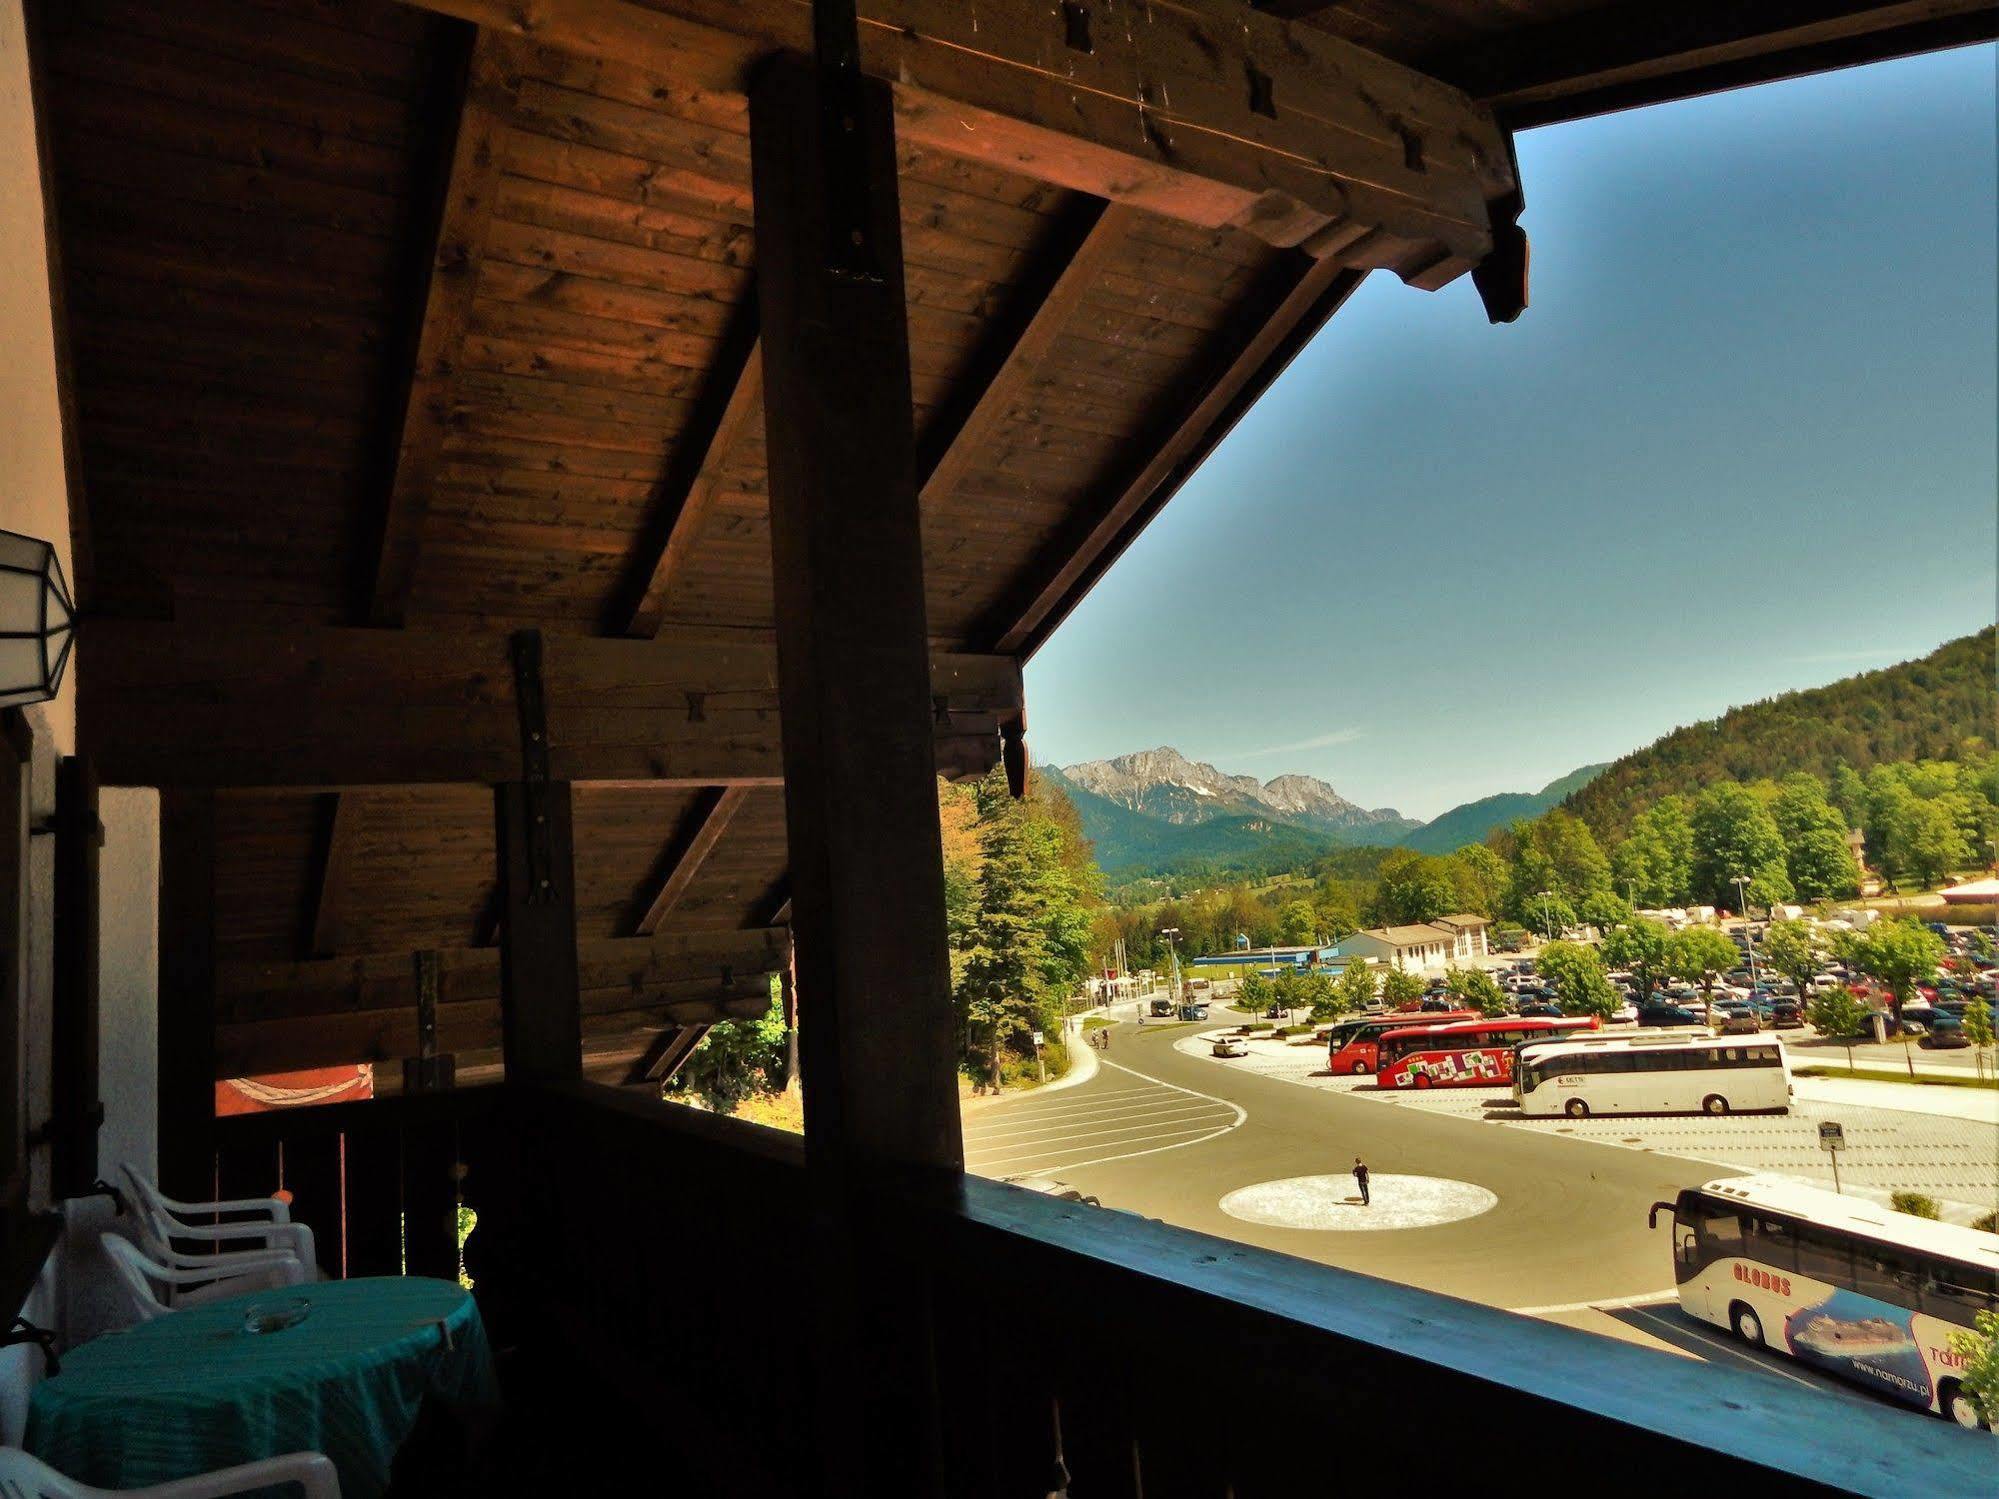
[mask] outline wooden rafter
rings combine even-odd
[[[1086,7],[1056,7],[1033,0],[865,0],[860,6],[862,67],[892,85],[899,139],[1209,227],[1236,225],[1281,246],[1304,245],[1356,265],[1391,268],[1415,285],[1439,286],[1478,263],[1491,249],[1486,203],[1516,188],[1502,136],[1489,112],[1444,84],[1321,31],[1217,0],[1164,0],[1088,24]],[[675,72],[697,57],[726,74],[719,86],[740,88],[770,49],[811,49],[811,6],[788,0],[415,0],[425,7],[577,53]]]
[[[947,497],[965,476],[1018,401],[1034,383],[1062,331],[1099,275],[1115,258],[1138,212],[1118,204],[1093,204],[1088,227],[1064,257],[1061,268],[1049,281],[950,439],[936,456],[921,486],[921,499],[927,506]]]
[[[223,627],[108,619],[93,622],[93,671],[79,679],[79,742],[95,747],[105,785],[339,787],[447,782],[495,784],[520,777],[521,745],[507,635],[324,627],[274,639]],[[781,782],[776,646],[761,633],[671,629],[648,641],[549,636],[543,662],[551,777],[558,780],[643,782],[694,787]],[[1020,667],[1011,658],[935,653],[931,681],[939,767],[947,776],[977,775],[998,757],[998,724],[1021,707]]]
[[[736,785],[718,787],[703,796],[685,827],[677,829],[665,855],[663,876],[657,891],[636,926],[636,935],[646,936],[658,931],[663,921],[684,896],[701,867],[713,851],[748,794],[748,788]]]
[[[1026,656],[1034,651],[1200,461],[1206,456],[1317,329],[1344,303],[1366,273],[1299,256],[1274,273],[1282,285],[1263,300],[1268,312],[1243,319],[1249,336],[1236,335],[1208,378],[1188,400],[1161,416],[1157,439],[1135,446],[1141,457],[1134,472],[1114,476],[1049,547],[978,635],[997,653]]]
[[[347,907],[353,884],[353,872],[361,825],[366,813],[365,797],[359,793],[334,793],[328,798],[331,803],[317,860],[308,948],[313,957],[334,957],[346,943]]]
[[[430,266],[430,273],[386,506],[364,613],[367,623],[400,625],[412,585],[421,538],[450,420],[459,357],[469,324],[475,289],[500,182],[505,130],[518,85],[513,57],[519,45],[503,34],[482,30],[473,45]]]
[[[668,499],[661,509],[659,526],[640,543],[630,583],[620,607],[625,617],[612,622],[618,633],[647,639],[656,634],[663,620],[669,588],[698,543],[720,487],[723,467],[741,438],[753,430],[761,411],[761,359],[757,340],[751,335],[736,339],[740,351],[724,360],[711,379],[716,387],[709,400],[712,409],[698,425],[706,434],[682,445],[695,456],[685,470],[670,474],[664,486]],[[752,299],[747,314],[748,326],[754,329],[755,309]]]
[[[710,1028],[706,1023],[671,1026],[661,1030],[641,1056],[634,1061],[625,1079],[627,1085],[663,1082],[671,1078],[692,1054]]]

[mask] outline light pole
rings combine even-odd
[[[1543,906],[1544,922],[1544,933],[1548,939],[1552,940],[1554,936],[1551,907],[1551,891],[1544,890],[1538,893]]]
[[[1738,873],[1731,881],[1738,889],[1738,900],[1739,914],[1744,923],[1744,933],[1752,980],[1752,989],[1755,989],[1759,981],[1757,964],[1754,946],[1753,933],[1748,924],[1746,892],[1747,877]]]
[[[1169,944],[1170,967],[1169,996],[1177,1010],[1180,1002],[1180,981],[1177,957],[1177,936],[1181,933],[1179,928],[1166,928],[1159,931],[1158,935],[1165,937]],[[1140,1019],[1142,1025],[1144,1018],[1142,1006]]]

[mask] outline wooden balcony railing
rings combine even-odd
[[[909,1296],[932,1298],[944,1492],[996,1499],[1070,1492],[1082,1499],[1312,1494],[1382,1480],[1403,1489],[1487,1488],[1529,1473],[1561,1490],[1612,1485],[1644,1493],[1989,1493],[1991,1444],[1937,1422],[1753,1373],[1720,1368],[1136,1218],[969,1178],[948,1208],[910,1209],[901,1227],[934,1273]],[[815,1331],[806,1166],[797,1138],[585,1083],[462,1092],[221,1121],[223,1187],[257,1189],[281,1146],[303,1216],[327,1243],[341,1199],[324,1189],[326,1141],[345,1140],[349,1273],[379,1272],[388,1202],[400,1201],[411,1223],[460,1191],[481,1218],[464,1255],[498,1344],[543,1371],[528,1419],[570,1449],[599,1453],[608,1471],[639,1460],[726,1493],[817,1492],[812,1389],[842,1374],[842,1354]],[[438,1266],[445,1242],[430,1230],[408,1232],[410,1269]]]

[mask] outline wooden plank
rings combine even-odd
[[[662,1030],[641,1056],[633,1062],[626,1077],[626,1085],[660,1084],[670,1080],[691,1055],[707,1033],[708,1026],[704,1024],[675,1026]]]
[[[972,8],[950,0],[868,0],[861,8],[861,60],[867,73],[892,85],[902,139],[1209,227],[1237,225],[1281,247],[1305,243],[1364,265],[1385,265],[1416,284],[1438,285],[1476,264],[1491,248],[1484,203],[1516,188],[1502,136],[1490,113],[1452,88],[1327,33],[1216,0],[1160,0],[1128,14],[1097,16],[1085,47],[1071,44],[1069,14],[1033,0],[991,0]],[[809,49],[811,12],[806,5],[729,0],[536,0],[419,0],[430,8],[586,56],[638,64],[673,77],[691,56],[738,60],[744,75],[771,48]]]
[[[1487,103],[1517,129],[1841,66],[1999,37],[1999,11],[1985,0],[1762,0],[1756,4],[1653,4],[1643,0],[1626,0],[1535,25],[1525,25],[1423,57],[1423,68]]]
[[[443,782],[499,783],[519,776],[520,744],[506,636],[499,634],[319,627],[274,636],[231,627],[104,618],[92,622],[89,671],[79,675],[79,743],[94,756],[106,785],[346,787]],[[689,786],[778,784],[783,773],[778,737],[778,655],[770,633],[673,627],[649,641],[550,636],[544,661],[551,775],[573,781],[639,781]],[[1017,661],[939,652],[932,658],[930,693],[939,760],[961,775],[993,762],[992,723],[1022,704]]]
[[[1078,512],[1078,518],[1046,545],[1019,584],[973,636],[992,641],[997,652],[1031,655],[1227,431],[1318,328],[1337,311],[1365,275],[1324,260],[1298,259],[1278,272],[1289,283],[1266,317],[1244,319],[1251,329],[1189,403],[1168,412],[1162,420],[1159,441],[1133,446],[1143,456],[1135,471],[1116,480]]]
[[[353,865],[368,804],[361,793],[333,793],[323,845],[319,853],[308,948],[312,956],[329,957],[345,946],[348,902],[352,889]]]
[[[658,890],[636,927],[636,935],[651,936],[683,897],[694,878],[715,847],[748,794],[748,788],[741,786],[716,787],[695,810],[689,829],[678,830],[664,857],[665,873]]]
[[[412,585],[423,525],[452,410],[460,348],[465,338],[503,168],[502,139],[518,83],[516,44],[484,31],[474,44],[431,264],[431,272],[388,497],[365,614],[375,624],[400,624]]]
[[[207,1200],[211,1194],[214,1164],[214,1083],[216,1079],[215,858],[215,801],[212,792],[172,790],[161,793],[160,909],[160,978],[157,1011],[157,1092],[159,1181],[166,1194],[186,1200]]]
[[[699,542],[723,484],[723,469],[734,449],[754,427],[761,412],[762,358],[754,333],[754,304],[736,341],[742,349],[733,359],[724,358],[710,376],[711,389],[694,429],[702,433],[680,447],[662,487],[664,495],[633,554],[629,581],[621,591],[624,619],[613,624],[623,634],[646,639],[657,633],[663,620],[669,590]]]
[[[1138,211],[1117,204],[1095,204],[1088,207],[1089,226],[1073,244],[1025,319],[949,438],[936,454],[921,485],[921,502],[933,508],[953,492],[972,466],[986,455],[993,438],[1021,397],[1040,375],[1063,330],[1106,268],[1114,262]]]

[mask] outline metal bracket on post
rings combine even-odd
[[[563,897],[554,880],[554,862],[547,829],[547,801],[550,772],[546,710],[542,668],[542,637],[538,629],[516,631],[510,642],[522,747],[524,799],[524,835],[529,886],[523,897],[527,904],[554,904]]]
[[[833,277],[872,283],[882,282],[880,263],[873,240],[873,204],[865,133],[862,129],[863,81],[859,56],[858,20],[855,0],[812,0],[814,49],[818,75],[828,180],[826,272]]]
[[[443,1090],[452,1087],[455,1081],[455,1057],[438,1053],[437,1022],[441,964],[436,950],[421,950],[412,955],[417,1001],[418,1056],[404,1060],[404,1089],[411,1093]]]

